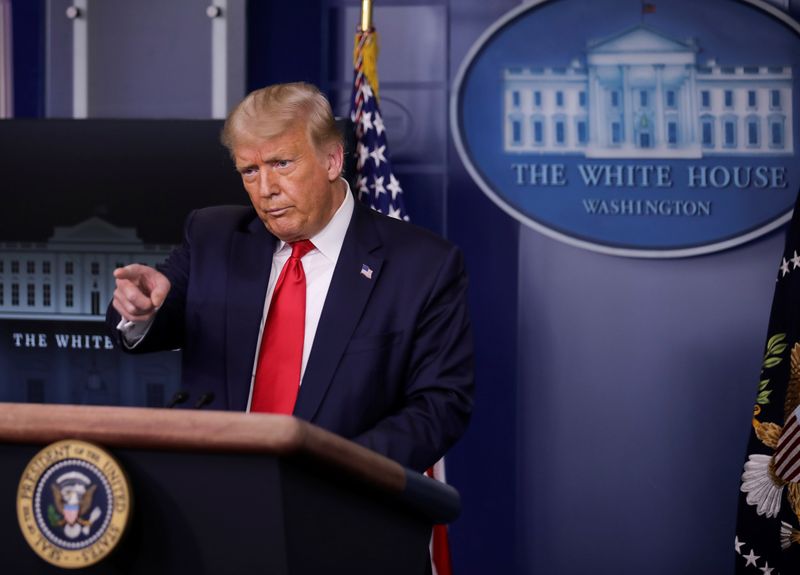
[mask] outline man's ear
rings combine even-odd
[[[329,181],[334,181],[341,177],[343,169],[343,155],[344,153],[342,143],[337,142],[330,145],[326,158],[327,162],[327,169]]]

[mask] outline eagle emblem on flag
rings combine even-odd
[[[777,517],[781,507],[784,491],[791,510],[800,522],[800,432],[800,343],[794,343],[789,354],[790,365],[784,404],[784,425],[758,420],[761,409],[759,403],[768,403],[769,389],[769,378],[761,381],[759,400],[754,409],[753,428],[756,436],[764,446],[774,451],[772,455],[761,453],[751,453],[745,465],[740,490],[745,493],[748,505],[755,506],[758,514],[767,517]],[[764,363],[765,368],[773,367],[780,363],[788,346],[785,340],[786,334],[780,333],[769,338]],[[800,542],[800,531],[783,521],[781,525],[781,547],[785,549]]]

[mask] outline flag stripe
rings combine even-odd
[[[776,467],[775,471],[778,476],[788,481],[789,472],[796,466],[800,452],[800,428],[797,417],[793,415],[784,427],[783,432],[779,440],[774,459]]]
[[[448,531],[446,525],[434,525],[432,532],[430,545],[432,566],[433,575],[452,575],[452,570]],[[430,477],[438,481],[446,483],[445,461],[442,457],[425,473]]]
[[[791,461],[787,471],[782,473],[776,472],[779,477],[785,481],[789,482],[796,481],[800,475],[800,458],[797,452]]]

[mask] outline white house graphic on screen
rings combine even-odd
[[[102,321],[114,289],[113,269],[134,262],[154,265],[165,258],[173,246],[146,244],[138,237],[135,229],[118,227],[98,217],[92,217],[74,226],[56,227],[50,239],[43,243],[0,241],[0,319],[30,319]]]
[[[698,63],[698,45],[692,40],[675,40],[645,26],[638,26],[612,37],[588,42],[585,62],[576,59],[564,67],[509,67],[504,70],[504,150],[510,153],[578,154],[594,158],[648,157],[653,158],[697,158],[714,155],[789,155],[793,153],[792,70],[790,65],[720,65],[714,60]]]

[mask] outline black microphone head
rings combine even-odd
[[[214,393],[209,391],[202,394],[194,405],[195,409],[199,409],[213,402],[215,395]]]
[[[183,390],[178,390],[172,397],[166,407],[168,408],[172,408],[187,401],[189,397],[189,393]]]

